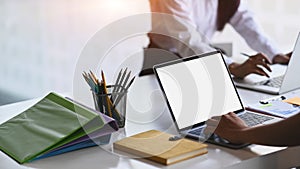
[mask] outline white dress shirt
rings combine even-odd
[[[218,0],[150,0],[151,11],[155,13],[152,16],[152,28],[151,32],[165,35],[173,37],[183,42],[196,53],[201,53],[215,50],[209,46],[209,45],[212,38],[217,31],[217,16]],[[271,59],[277,54],[281,53],[269,38],[265,34],[258,24],[253,15],[246,7],[242,0],[237,11],[230,20],[229,23],[245,40],[249,46],[249,47],[258,52],[264,53]],[[154,38],[150,40],[161,48],[174,52],[176,52],[183,56],[188,55],[182,45],[175,45],[171,41]],[[228,64],[232,63],[232,59],[226,58],[226,63]],[[164,15],[158,14],[163,13]]]

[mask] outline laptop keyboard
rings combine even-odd
[[[279,88],[281,86],[283,79],[284,76],[283,75],[281,76],[275,77],[266,81],[261,82],[258,84],[260,84],[272,87]]]
[[[238,116],[249,126],[253,126],[264,123],[264,122],[274,119],[273,117],[257,114],[252,113],[248,112],[246,113],[244,113]]]
[[[202,134],[203,128],[199,128],[194,130],[188,132],[188,133],[199,136]]]
[[[204,129],[202,126],[201,128],[197,128],[193,130],[188,132],[189,134],[187,135],[195,139],[196,139],[210,143],[221,145],[232,148],[236,149],[237,148],[242,148],[247,146],[250,144],[237,144],[231,143],[227,140],[222,138],[215,134],[207,135],[203,133]],[[244,120],[247,125],[250,126],[254,126],[273,119],[272,117],[267,116],[253,113],[249,112],[244,112],[246,113],[239,114],[239,117]]]
[[[253,126],[264,123],[264,122],[274,119],[273,117],[257,114],[251,113],[252,112],[248,112],[238,115],[248,126]],[[193,130],[188,132],[188,133],[199,136],[203,135],[203,128],[198,128]]]

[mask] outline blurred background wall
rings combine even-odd
[[[54,91],[62,93],[68,93],[72,92],[72,83],[75,66],[78,58],[82,49],[89,39],[99,30],[112,22],[124,17],[142,13],[149,12],[149,7],[148,0],[50,0],[0,0],[0,105],[36,97],[41,96],[50,91]],[[300,5],[300,0],[247,0],[248,4],[250,8],[256,15],[266,33],[275,40],[283,51],[291,51],[300,27],[299,19],[300,13],[299,7]],[[213,41],[217,43],[222,42],[229,42],[233,44],[233,53],[236,58],[240,51],[248,52],[252,52],[240,37],[236,35],[232,28],[227,26],[223,33],[219,33],[214,37]],[[133,46],[142,48],[148,42],[145,37],[145,43],[134,42],[127,47]],[[118,54],[122,54],[121,48]],[[115,36],[112,31],[111,36]]]

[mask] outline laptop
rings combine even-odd
[[[247,111],[246,112],[228,71],[222,55],[219,51],[216,51],[200,55],[193,56],[156,65],[153,68],[160,87],[167,104],[173,120],[179,133],[183,136],[232,148],[241,148],[246,146],[249,144],[233,144],[215,135],[209,136],[204,134],[203,129],[206,127],[205,122],[210,118],[214,116],[219,116],[231,112],[235,112],[240,117],[249,125],[253,126],[256,125],[272,123],[281,120],[278,118]]]
[[[300,88],[300,81],[297,77],[299,76],[300,72],[300,34],[299,32],[294,48],[293,53],[291,57],[290,61],[287,67],[286,66],[278,65],[271,65],[272,72],[271,74],[271,78],[262,77],[258,77],[258,75],[249,75],[243,79],[234,79],[236,86],[263,92],[273,94],[281,94],[295,89]]]

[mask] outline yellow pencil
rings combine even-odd
[[[112,104],[110,99],[109,98],[107,94],[108,94],[106,83],[106,82],[103,70],[101,70],[101,73],[103,85],[104,93],[106,96],[107,106],[108,112],[110,117],[113,117],[112,114],[110,106]]]

